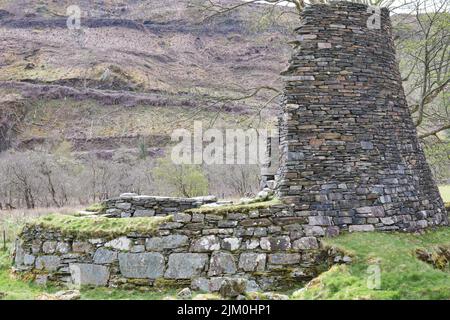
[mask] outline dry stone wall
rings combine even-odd
[[[448,221],[443,202],[426,161],[406,102],[395,54],[388,9],[381,9],[379,29],[369,29],[368,22],[373,14],[366,5],[346,2],[335,2],[330,5],[318,4],[307,7],[302,14],[302,25],[297,29],[296,48],[287,71],[283,75],[285,84],[283,104],[279,122],[281,155],[277,189],[279,197],[287,204],[294,204],[296,209],[328,225],[335,225],[343,229],[366,231],[377,230],[404,230],[411,231],[437,225],[447,225]]]
[[[204,204],[215,203],[218,199],[214,196],[207,196],[191,198],[166,197],[156,196],[139,195],[132,193],[127,193],[119,196],[119,197],[106,200],[102,204],[104,208],[103,213],[107,215],[105,216],[118,218],[139,217],[164,216],[177,212],[181,212],[193,208],[197,208]]]
[[[282,205],[275,205],[268,208],[246,210],[241,208],[218,213],[187,212],[174,214],[172,221],[161,223],[153,234],[130,234],[108,239],[82,236],[67,236],[57,231],[44,229],[39,226],[31,225],[24,229],[16,244],[15,253],[15,269],[22,272],[27,272],[34,276],[37,282],[54,281],[73,284],[107,286],[136,286],[191,285],[193,289],[204,291],[218,291],[224,279],[231,278],[244,279],[248,291],[273,289],[284,285],[298,285],[316,275],[320,266],[327,262],[329,257],[321,246],[319,237],[328,234],[333,235],[339,231],[334,227],[323,227],[314,223],[308,226],[308,218],[300,215]]]

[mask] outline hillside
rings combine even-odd
[[[266,6],[254,5],[209,22],[203,22],[203,14],[188,2],[170,1],[131,1],[121,5],[115,1],[79,2],[82,13],[81,30],[69,30],[66,26],[66,8],[71,4],[67,1],[41,1],[37,3],[26,1],[0,1],[0,8],[0,89],[3,94],[12,94],[24,98],[25,115],[13,132],[12,145],[21,149],[31,149],[46,144],[60,143],[62,139],[70,141],[75,152],[109,152],[118,148],[136,148],[138,137],[145,136],[152,150],[165,146],[167,139],[164,135],[170,133],[174,127],[187,127],[195,119],[212,120],[219,114],[216,124],[227,126],[246,119],[268,99],[274,92],[263,92],[247,100],[216,103],[215,97],[239,97],[247,95],[250,89],[261,86],[280,86],[279,73],[285,68],[289,54],[289,26],[296,20],[292,15],[279,19],[267,18]],[[263,119],[276,104],[275,100],[268,107]]]

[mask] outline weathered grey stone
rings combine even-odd
[[[79,290],[69,290],[65,291],[59,291],[54,294],[50,295],[50,299],[53,300],[67,301],[78,300],[81,298],[81,294],[80,294]]]
[[[306,226],[303,226],[305,233],[306,236],[324,236],[325,234],[325,229],[319,226],[310,226],[304,225]]]
[[[325,232],[325,236],[328,237],[334,237],[339,235],[340,231],[339,227],[335,226],[330,226],[326,228]]]
[[[371,232],[375,230],[374,226],[372,225],[352,225],[350,226],[349,227],[349,232]]]
[[[368,141],[361,141],[361,145],[362,149],[368,150],[372,150],[374,147],[372,142]]]
[[[257,282],[253,280],[249,280],[248,279],[247,284],[245,291],[248,293],[253,292],[257,292],[261,291],[261,290],[260,286],[256,283]]]
[[[160,237],[154,237],[146,239],[146,244],[145,242],[146,250],[151,251],[160,251],[166,249],[171,249],[181,247],[188,245],[189,240],[187,236],[183,235],[168,235],[170,236]]]
[[[133,245],[130,250],[130,252],[135,253],[140,253],[145,251],[145,245]]]
[[[41,249],[42,241],[38,240],[39,239],[34,239],[32,242],[31,248],[32,254],[38,255],[41,251]]]
[[[226,274],[232,274],[236,273],[236,265],[234,257],[232,254],[224,252],[214,252],[211,257],[209,269],[208,276],[214,276]]]
[[[93,259],[94,259],[94,263],[99,264],[109,264],[115,262],[118,258],[118,253],[114,251],[106,249],[107,248],[98,248],[95,253]]]
[[[222,296],[223,297],[227,298],[228,297],[236,297],[240,295],[245,293],[245,290],[247,285],[247,281],[246,279],[238,278],[227,278],[223,280],[220,288],[219,291]]]
[[[317,239],[314,237],[303,237],[293,242],[293,248],[297,250],[303,250],[318,249],[319,247],[319,245]]]
[[[311,225],[324,226],[326,226],[332,225],[332,218],[327,216],[311,216],[309,217],[308,217],[310,226]]]
[[[283,253],[276,253],[274,254],[269,254],[269,256],[268,260],[270,264],[281,265],[285,265],[296,264],[300,262],[300,258],[301,258],[300,254],[294,253],[295,254]]]
[[[58,242],[56,246],[56,251],[59,253],[64,254],[66,254],[71,251],[70,244],[66,242]]]
[[[395,223],[394,219],[391,217],[387,217],[383,218],[380,218],[382,223],[386,225],[391,225]]]
[[[257,194],[257,198],[258,198],[263,201],[268,199],[269,197],[269,193],[266,191],[261,191]]]
[[[23,244],[22,241],[18,240],[15,241],[14,252],[14,262],[15,266],[22,266],[24,263],[24,258],[25,252],[23,248]]]
[[[56,271],[60,265],[61,261],[60,257],[52,255],[43,255],[45,256],[40,256],[36,258],[35,267],[36,269],[41,270],[52,271]]]
[[[109,268],[100,265],[80,263],[69,264],[69,269],[72,283],[76,285],[85,285],[106,286],[108,282],[110,275]]]
[[[133,199],[131,198],[135,197],[139,195],[135,193],[121,193],[119,197],[123,199]]]
[[[206,278],[202,277],[196,277],[198,278],[193,278],[191,281],[191,286],[192,290],[197,291],[207,292],[211,292],[209,285],[210,284],[210,280]]]
[[[272,224],[270,220],[266,218],[262,218],[258,219],[246,219],[242,221],[240,221],[240,225],[244,226],[245,227],[263,227],[272,225]]]
[[[418,221],[417,222],[417,227],[422,229],[423,228],[427,228],[428,226],[428,222],[425,220],[420,220]]]
[[[327,49],[332,47],[332,44],[330,43],[325,43],[319,42],[318,44],[317,42],[318,49]]]
[[[127,202],[122,202],[124,203],[116,203],[116,208],[123,210],[129,210],[131,207],[131,203]]]
[[[376,217],[382,217],[386,214],[385,213],[383,206],[375,206],[371,207],[364,207],[356,208],[356,212],[359,214]]]
[[[175,213],[173,216],[173,221],[178,222],[186,223],[190,222],[192,218],[190,214],[180,213]]]
[[[287,250],[291,248],[290,238],[287,236],[283,236],[279,237],[267,237],[261,238],[260,242],[260,246],[263,250],[272,251],[282,251]]]
[[[88,253],[92,251],[92,246],[90,243],[82,241],[74,241],[72,245],[72,251],[78,253]]]
[[[42,251],[47,254],[51,254],[55,253],[56,249],[57,243],[56,241],[45,241],[42,246]]]
[[[268,300],[289,300],[289,296],[287,295],[276,293],[270,292],[266,292],[261,294],[262,298]]]
[[[257,238],[251,238],[253,239],[246,240],[245,244],[243,245],[243,249],[249,250],[253,250],[257,248],[259,248],[260,244],[260,240]]]
[[[33,255],[29,254],[24,254],[23,259],[23,263],[26,265],[34,265],[34,263],[36,259],[37,258]]]
[[[243,239],[235,237],[230,237],[228,238],[224,238],[222,242],[222,247],[224,250],[233,251],[238,250]]]
[[[186,299],[191,297],[192,296],[192,292],[191,292],[190,288],[184,288],[178,292],[177,295],[179,298]]]
[[[192,253],[174,253],[169,256],[168,267],[164,277],[171,279],[189,279],[201,275],[205,268],[208,261],[208,254]]]
[[[254,233],[252,234],[256,237],[263,237],[267,236],[267,228],[265,227],[256,227],[258,228],[254,228]]]
[[[220,241],[216,236],[212,235],[208,236],[205,236],[198,239],[192,242],[191,248],[190,251],[195,252],[209,252],[217,250],[221,249],[220,248]]]
[[[164,257],[159,253],[119,253],[118,257],[119,259],[119,265],[120,271],[123,276],[127,278],[137,278],[142,279],[146,278],[153,279],[158,278],[163,276],[164,270]]]
[[[239,268],[247,272],[261,271],[265,271],[266,259],[266,254],[262,253],[243,253],[240,255],[239,264]]]
[[[151,209],[138,209],[134,211],[133,217],[150,217],[155,215],[155,210]]]

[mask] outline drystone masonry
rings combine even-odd
[[[377,19],[372,10],[365,5],[346,2],[335,2],[330,5],[320,4],[307,7],[302,14],[302,24],[297,30],[296,48],[287,71],[283,75],[285,84],[284,97],[279,123],[281,155],[277,191],[280,198],[284,201],[327,225],[335,225],[343,229],[351,228],[362,231],[379,230],[415,230],[431,226],[448,224],[447,214],[418,140],[416,131],[407,106],[395,53],[388,9],[381,9],[378,29],[371,18]]]
[[[138,195],[133,193],[125,193],[116,198],[108,199],[101,204],[104,208],[104,214],[109,217],[117,218],[140,217],[162,216],[166,216],[177,212],[181,212],[193,208],[197,208],[204,204],[215,203],[218,199],[214,196],[208,196],[189,198],[167,197],[142,195]]]
[[[172,216],[172,221],[161,222],[151,234],[130,233],[102,238],[82,234],[70,235],[32,224],[25,228],[15,246],[15,269],[32,274],[39,283],[49,280],[70,283],[109,286],[158,286],[190,284],[194,290],[217,291],[231,278],[241,279],[246,285],[246,291],[272,289],[285,284],[296,285],[313,277],[331,262],[340,260],[321,245],[321,237],[338,235],[341,230],[355,231],[396,230],[411,231],[431,226],[448,224],[447,214],[422,152],[405,100],[391,37],[391,27],[387,10],[381,10],[380,29],[368,29],[367,22],[371,14],[365,5],[343,2],[328,5],[317,4],[306,8],[302,15],[302,25],[297,31],[297,48],[284,75],[285,89],[283,108],[279,122],[280,140],[280,166],[276,174],[268,171],[266,177],[275,178],[275,189],[282,203],[270,202],[240,206],[196,208],[212,199],[188,199],[125,195],[105,202],[105,216],[127,218],[157,219],[151,216]]]
[[[39,283],[50,281],[73,284],[120,287],[151,286],[183,286],[190,285],[195,290],[211,292],[218,291],[226,278],[241,279],[246,285],[246,291],[256,291],[272,289],[282,286],[296,285],[310,279],[320,271],[320,266],[327,266],[330,255],[321,246],[318,237],[339,232],[335,227],[323,227],[312,224],[308,226],[308,218],[287,208],[283,205],[274,205],[266,208],[252,209],[239,208],[217,211],[190,211],[174,214],[172,221],[163,221],[152,234],[143,234],[133,233],[107,238],[97,238],[93,236],[63,234],[59,231],[46,229],[40,226],[30,225],[24,229],[15,247],[15,269],[22,272],[28,272]],[[89,219],[84,216],[78,219]]]

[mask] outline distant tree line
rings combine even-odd
[[[256,192],[259,185],[259,167],[255,165],[221,166],[175,165],[166,157],[157,160],[130,155],[129,152],[118,150],[113,160],[101,160],[94,154],[76,158],[71,155],[69,143],[62,143],[59,148],[19,152],[11,150],[0,153],[0,209],[51,207],[62,207],[72,205],[85,205],[120,195],[126,192],[134,192],[140,194],[191,197],[212,194],[222,197],[239,197]]]

